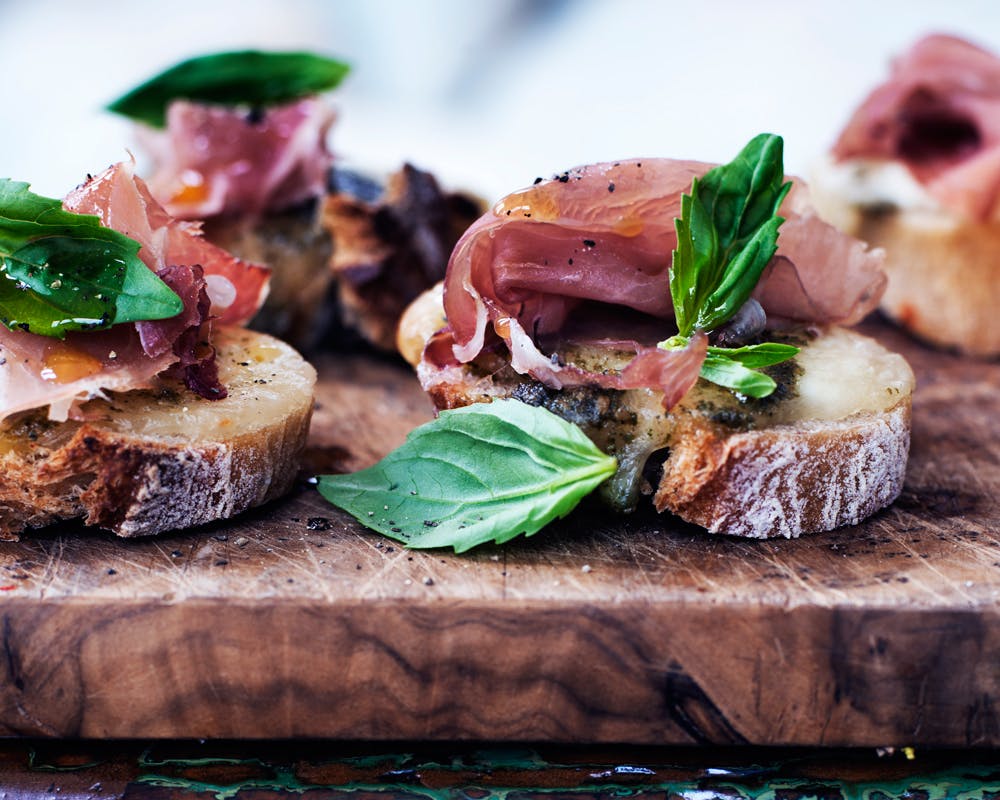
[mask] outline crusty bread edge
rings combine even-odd
[[[902,490],[910,442],[911,402],[909,396],[884,412],[862,412],[841,420],[808,422],[733,433],[694,417],[681,423],[675,432],[654,499],[657,511],[667,510],[712,532],[754,538],[791,537],[856,524],[892,503]]]
[[[25,460],[12,451],[0,457],[0,540],[17,540],[24,529],[41,527],[58,521],[82,518],[83,524],[101,527],[123,537],[152,535],[224,519],[283,495],[292,489],[308,434],[313,407],[312,391],[290,398],[284,414],[246,432],[232,432],[200,442],[184,443],[112,431],[93,423],[83,424],[66,443],[50,451],[42,463]],[[315,378],[315,373],[289,346],[282,344],[284,360],[295,358],[293,363]],[[252,333],[255,338],[272,340],[263,334]]]

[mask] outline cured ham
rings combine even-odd
[[[267,267],[239,260],[202,237],[199,224],[175,219],[154,199],[145,183],[136,176],[132,162],[122,162],[94,177],[68,195],[63,204],[70,211],[97,215],[104,225],[124,233],[143,245],[138,257],[156,273],[171,264],[200,265],[204,271],[209,295],[212,301],[211,314],[222,324],[244,324],[252,317],[266,297],[270,272]]]
[[[282,210],[322,194],[333,158],[326,146],[326,137],[336,115],[324,101],[315,97],[261,110],[241,109],[176,100],[169,105],[166,130],[141,128],[139,136],[155,163],[148,187],[171,215],[181,219],[203,219],[219,215],[257,216],[265,212]]]
[[[155,375],[174,369],[192,391],[212,399],[225,397],[225,389],[218,382],[213,350],[209,342],[211,322],[216,319],[234,324],[248,320],[266,293],[268,269],[242,262],[202,239],[197,225],[173,220],[152,198],[142,181],[134,175],[132,163],[116,164],[75,190],[63,201],[67,210],[98,215],[102,223],[140,242],[139,258],[180,296],[185,308],[174,318],[116,325],[106,330],[69,333],[64,340],[0,328],[0,420],[20,411],[49,406],[49,419],[61,421],[78,414],[79,403],[111,391],[124,391],[149,387]]]
[[[694,337],[686,350],[666,351],[650,346],[676,332],[668,280],[672,253],[676,245],[675,218],[680,215],[680,197],[712,164],[662,159],[642,159],[598,164],[575,169],[504,198],[465,233],[453,252],[445,281],[444,306],[454,361],[467,364],[499,340],[511,351],[511,367],[554,388],[583,384],[616,388],[656,387],[664,392],[664,403],[668,408],[695,382],[706,348],[702,337]],[[804,323],[853,323],[876,307],[884,286],[881,251],[872,251],[820,220],[809,208],[806,189],[798,185],[781,207],[786,220],[779,237],[778,251],[754,294],[773,321]],[[545,355],[538,343],[562,330],[569,318],[588,313],[594,305],[623,307],[663,322],[656,339],[635,344],[636,359],[614,376],[561,363],[557,354]],[[439,338],[425,356],[441,358],[443,344]]]
[[[893,63],[890,79],[874,90],[855,112],[834,146],[833,155],[838,160],[866,158],[898,161],[906,166],[917,181],[944,206],[975,220],[987,221],[999,215],[998,192],[1000,188],[1000,60],[993,54],[962,39],[944,35],[928,35]]]

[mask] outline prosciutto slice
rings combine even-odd
[[[170,265],[202,265],[211,301],[211,314],[223,324],[244,324],[254,315],[266,297],[270,272],[269,268],[240,260],[204,239],[199,224],[174,219],[153,197],[144,181],[136,176],[132,162],[121,162],[89,180],[65,197],[64,206],[70,211],[97,215],[104,225],[124,233],[143,245],[138,257],[156,273]],[[142,325],[170,324],[161,321]]]
[[[151,191],[171,215],[183,219],[202,219],[218,215],[254,215],[286,208],[323,194],[327,174],[333,159],[326,145],[326,136],[336,116],[330,107],[320,98],[308,98],[258,111],[195,103],[181,100],[172,102],[168,109],[166,130],[140,128],[139,138],[154,160],[154,171],[148,182]]]
[[[675,219],[680,213],[680,195],[713,165],[699,162],[643,159],[598,164],[575,169],[504,198],[465,233],[452,254],[445,282],[444,304],[454,360],[469,363],[499,337],[510,350],[512,368],[554,387],[585,384],[626,388],[649,384],[663,390],[668,407],[692,386],[705,354],[705,343],[697,336],[686,350],[671,353],[638,344],[636,360],[614,377],[565,364],[541,352],[537,342],[561,330],[571,315],[586,313],[592,303],[625,307],[663,321],[661,340],[675,331],[669,285],[671,254],[676,245]],[[881,251],[872,251],[821,221],[809,208],[806,188],[798,184],[781,209],[787,220],[781,230],[778,253],[754,294],[773,319],[806,323],[853,323],[875,308],[885,284]],[[433,352],[440,359],[442,343],[437,340]]]
[[[173,220],[152,198],[142,181],[135,176],[131,162],[114,165],[70,194],[63,203],[69,211],[98,214],[104,224],[140,242],[139,258],[177,292],[185,305],[180,315],[170,319],[117,325],[107,330],[69,333],[65,341],[0,327],[0,420],[20,411],[49,406],[49,419],[61,421],[78,414],[78,404],[109,391],[124,391],[148,387],[156,375],[170,369],[177,370],[190,389],[207,398],[225,397],[225,389],[218,384],[213,351],[208,342],[212,318],[234,323],[248,319],[266,294],[267,269],[242,262],[203,240],[196,225]]]
[[[906,166],[912,174],[942,205],[975,220],[985,221],[999,217],[998,190],[1000,186],[1000,60],[993,54],[962,39],[944,35],[931,35],[920,40],[906,53],[894,61],[889,79],[874,90],[855,112],[835,144],[832,155],[838,160],[866,158],[897,160]]]

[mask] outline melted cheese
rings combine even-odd
[[[788,424],[810,420],[833,421],[864,412],[878,413],[888,410],[914,391],[914,376],[908,364],[902,356],[888,351],[874,340],[840,328],[833,328],[802,349],[796,360],[801,370],[796,382],[794,396],[776,405],[774,412],[760,422],[765,425]]]
[[[879,209],[891,210],[905,215],[917,225],[926,228],[950,229],[961,223],[961,217],[945,208],[919,183],[902,163],[887,160],[857,159],[840,163],[828,158],[815,166],[810,183],[810,198],[817,211],[825,220],[846,231],[856,231],[859,213]]]
[[[82,416],[104,430],[178,443],[214,441],[240,435],[251,435],[273,424],[273,420],[286,417],[293,408],[304,408],[311,404],[315,372],[291,347],[269,336],[243,329],[220,327],[215,332],[214,341],[221,382],[228,389],[228,396],[221,400],[207,400],[187,390],[179,380],[160,379],[154,388],[120,393],[108,392],[107,399],[95,399],[81,406]],[[37,412],[13,417],[0,428],[0,453],[13,449],[25,452],[33,447],[52,448],[69,439],[82,425],[77,421],[53,423],[40,419]]]

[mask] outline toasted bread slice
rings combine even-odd
[[[1000,305],[1000,223],[968,220],[939,206],[900,165],[860,161],[838,165],[827,161],[816,168],[811,185],[813,201],[822,216],[842,230],[886,251],[885,271],[890,281],[880,306],[894,321],[929,343],[978,356],[1000,355],[1000,316],[995,312]]]
[[[154,534],[226,518],[286,493],[294,480],[312,412],[315,371],[289,346],[270,336],[238,328],[219,328],[214,335],[220,378],[230,394],[223,400],[205,400],[186,390],[181,383],[165,379],[152,389],[109,394],[107,400],[95,399],[82,406],[84,421],[51,422],[43,410],[18,414],[0,424],[0,539],[15,539],[25,529],[83,516],[85,524],[109,529],[124,537]]]
[[[437,369],[421,361],[418,345],[440,327],[440,296],[432,290],[420,298],[402,318],[399,334],[400,352],[417,367],[422,383],[439,410],[510,396],[544,407],[580,426],[602,449],[618,458],[619,470],[600,490],[607,501],[625,511],[635,506],[641,493],[653,493],[657,510],[668,510],[715,533],[761,538],[817,532],[856,523],[892,502],[901,491],[909,447],[913,374],[905,360],[867,337],[838,327],[799,332],[792,337],[802,350],[795,360],[772,368],[779,390],[764,400],[741,398],[701,379],[670,413],[664,413],[659,393],[645,388],[623,391],[588,388],[555,391],[502,365],[483,363]],[[621,353],[621,363],[588,364],[588,369],[621,367],[631,354]],[[581,364],[587,352],[567,352],[568,359]],[[665,453],[662,469],[653,465]]]

